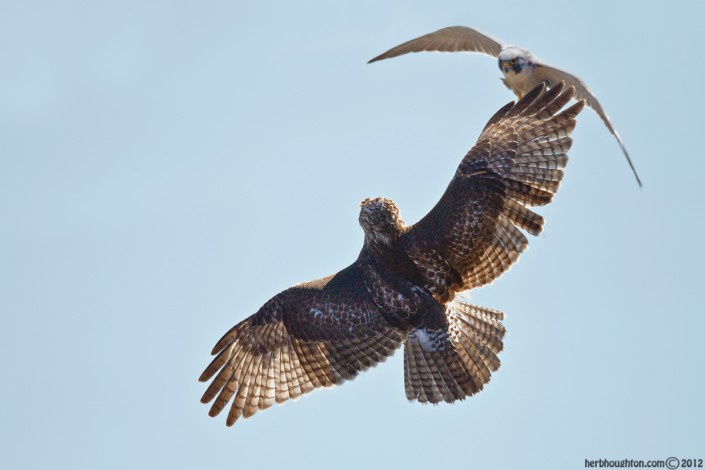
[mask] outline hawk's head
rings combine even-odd
[[[365,233],[366,242],[378,243],[381,242],[386,245],[390,245],[395,240],[403,233],[404,223],[397,206],[392,200],[385,198],[366,198],[360,204],[360,209],[359,222]]]

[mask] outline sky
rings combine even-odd
[[[705,458],[705,367],[702,234],[703,108],[701,47],[705,42],[703,2],[426,2],[294,2],[36,1],[0,2],[0,453],[0,467],[9,469],[240,468],[456,468],[460,469],[583,468],[585,459]],[[424,406],[405,401],[402,353],[335,390],[322,390],[226,428],[224,415],[212,420],[199,400],[206,386],[197,381],[219,336],[287,286],[333,273],[355,260],[364,237],[357,221],[360,200],[381,195],[395,200],[408,224],[417,221],[435,204],[489,116],[514,97],[502,84],[494,58],[464,54],[416,54],[368,65],[367,60],[403,41],[450,25],[466,25],[532,51],[539,59],[580,75],[599,98],[627,146],[645,187],[639,190],[618,145],[593,111],[580,115],[564,181],[554,203],[536,210],[547,219],[545,228],[509,272],[489,286],[470,292],[472,303],[505,311],[507,331],[501,367],[481,393],[455,405]]]

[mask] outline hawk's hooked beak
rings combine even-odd
[[[511,68],[510,61],[499,60],[499,67],[502,72],[506,74],[510,69]]]

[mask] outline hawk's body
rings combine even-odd
[[[560,182],[571,141],[569,135],[585,102],[581,102],[556,115],[575,93],[559,84],[544,94],[543,87],[535,89],[517,104],[509,103],[491,119],[474,148],[464,158],[443,197],[427,216],[412,226],[405,226],[394,203],[385,198],[367,199],[361,203],[360,223],[365,233],[365,241],[357,261],[338,273],[323,279],[294,286],[274,296],[258,312],[232,328],[214,347],[215,358],[199,379],[205,381],[215,377],[202,398],[203,403],[215,399],[209,414],[216,415],[232,400],[227,422],[231,426],[240,416],[247,417],[274,404],[296,398],[316,388],[335,385],[384,360],[404,343],[406,398],[423,402],[452,402],[478,392],[489,381],[491,372],[498,368],[504,330],[501,313],[452,300],[455,293],[489,283],[509,268],[528,244],[519,227],[535,235],[541,231],[543,219],[525,207],[549,203]]]

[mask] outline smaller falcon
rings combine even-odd
[[[587,106],[592,108],[600,117],[619,144],[641,188],[642,184],[624,144],[596,97],[579,77],[541,62],[529,52],[519,47],[503,44],[494,39],[475,30],[464,26],[453,26],[444,28],[403,43],[370,60],[370,63],[403,55],[412,52],[432,51],[447,52],[466,52],[483,53],[498,58],[498,65],[504,76],[503,83],[521,99],[524,95],[542,82],[551,87],[562,81],[575,88],[575,100],[585,99]]]

